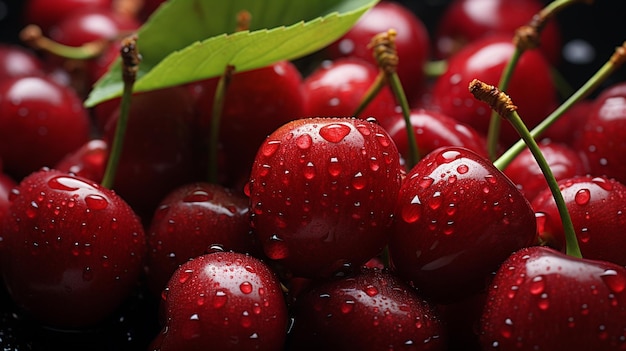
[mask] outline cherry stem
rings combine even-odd
[[[626,40],[621,46],[617,47],[614,53],[608,61],[584,84],[554,111],[540,123],[529,132],[533,139],[537,139],[568,110],[572,106],[585,98],[595,90],[609,77],[626,62]],[[520,153],[525,149],[526,144],[522,138],[501,155],[498,159],[494,161],[494,165],[501,170],[505,169],[513,160]]]
[[[226,93],[228,87],[235,69],[234,65],[227,65],[218,82],[213,100],[209,145],[209,152],[208,156],[209,164],[209,168],[208,181],[211,183],[218,183],[218,167],[219,135],[221,120]]]
[[[498,87],[502,92],[507,90],[513,73],[520,58],[525,51],[539,47],[540,43],[540,35],[547,22],[551,19],[559,12],[568,6],[580,2],[591,3],[591,0],[555,0],[548,4],[534,16],[527,24],[520,27],[516,30],[513,39],[515,45],[515,49],[503,72]],[[487,137],[487,146],[489,158],[493,161],[497,158],[498,143],[500,132],[501,122],[496,113],[494,111],[491,115]]]
[[[575,257],[582,258],[582,254],[580,250],[572,221],[556,179],[553,174],[548,163],[542,153],[537,143],[530,133],[523,121],[516,110],[517,108],[512,102],[509,96],[495,87],[474,79],[470,84],[469,89],[476,99],[485,102],[501,117],[510,122],[527,145],[532,154],[542,171],[551,191],[557,206],[562,222],[565,234],[566,242],[566,254]]]
[[[365,109],[374,99],[386,84],[386,74],[381,70],[372,84],[368,89],[362,98],[359,105],[354,112],[354,116],[358,117]]]
[[[425,64],[424,69],[425,76],[431,78],[436,78],[442,75],[447,70],[448,66],[448,61],[444,59],[443,60],[439,60],[429,61]]]
[[[388,84],[401,108],[402,113],[405,123],[409,147],[409,158],[407,163],[407,167],[411,168],[419,162],[420,156],[415,135],[410,118],[410,109],[408,101],[401,82],[397,73],[397,67],[399,60],[395,43],[397,33],[395,29],[390,29],[387,31],[378,34],[373,37],[368,46],[369,48],[373,49],[373,54],[385,79],[377,79],[374,84],[381,84],[385,82]],[[370,91],[378,91],[381,89],[370,89]]]
[[[31,24],[22,29],[19,35],[22,42],[37,50],[39,50],[59,56],[67,59],[82,60],[86,60],[95,58],[101,55],[115,38],[110,40],[97,40],[89,42],[77,47],[64,45],[53,40],[43,35],[41,28],[37,25]]]
[[[101,185],[107,188],[112,188],[117,170],[123,147],[124,140],[128,123],[129,113],[133,90],[141,58],[137,46],[137,37],[134,35],[123,40],[120,52],[122,60],[123,93],[121,98],[119,118],[117,122],[113,142],[110,151]]]

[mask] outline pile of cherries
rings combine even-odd
[[[454,0],[445,3],[433,27],[404,2],[380,1],[336,42],[310,56],[232,75],[225,91],[220,123],[215,123],[214,106],[219,77],[132,95],[122,153],[112,183],[107,165],[120,118],[120,98],[86,109],[83,104],[89,90],[120,52],[120,39],[135,31],[164,0],[138,2],[105,0],[28,0],[23,4],[22,24],[36,24],[51,41],[76,48],[105,41],[97,53],[84,58],[70,58],[21,43],[0,43],[0,349],[9,350],[427,350],[626,350],[626,187],[626,83],[614,79],[570,109],[538,139],[570,215],[579,250],[577,254],[543,172],[528,149],[510,160],[497,159],[520,139],[517,131],[505,121],[497,138],[496,156],[487,147],[492,108],[472,96],[467,85],[475,78],[496,86],[515,51],[514,31],[529,22],[547,3],[536,0]],[[506,90],[529,129],[539,124],[569,97],[568,77],[558,79],[565,47],[563,30],[555,19],[543,28],[540,48],[523,51]],[[372,37],[391,28],[397,31],[398,76],[411,109],[404,116],[398,96],[386,84],[356,117],[355,113],[381,73],[369,44]],[[417,141],[417,161],[411,162],[412,136]],[[210,160],[211,145],[219,145],[215,165]]]

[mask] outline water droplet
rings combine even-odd
[[[374,286],[372,285],[368,285],[364,290],[367,295],[371,297],[375,296],[379,293],[378,289]]]
[[[592,180],[593,184],[594,183],[606,191],[611,191],[613,190],[613,186],[611,182],[607,179],[600,177],[594,177]]]
[[[431,209],[436,210],[441,206],[443,199],[442,201],[441,193],[437,191],[437,192],[434,193],[432,197],[428,203],[428,205]]]
[[[195,190],[191,193],[186,195],[183,199],[183,201],[188,203],[197,202],[206,202],[210,201],[213,197],[213,195],[204,190],[198,189],[196,190]]]
[[[355,301],[351,300],[345,300],[342,304],[340,308],[342,313],[346,314],[351,312],[354,309]]]
[[[591,195],[589,189],[579,189],[575,195],[574,200],[576,204],[581,205],[586,205],[590,200]]]
[[[252,292],[253,288],[251,283],[247,281],[241,283],[239,287],[241,292],[245,294],[249,294]]]
[[[316,173],[315,167],[313,163],[309,161],[303,171],[303,174],[306,180],[311,180],[315,177]]]
[[[186,269],[180,273],[178,281],[182,284],[183,283],[187,282],[191,277],[193,273],[193,270],[189,269]]]
[[[351,129],[349,126],[342,124],[329,124],[320,128],[319,134],[326,140],[330,142],[336,143],[340,142],[350,133]]]
[[[272,259],[277,260],[283,259],[289,256],[289,251],[288,247],[285,242],[276,235],[272,235],[266,243],[264,250],[267,256]]]
[[[302,150],[306,150],[310,148],[313,142],[311,136],[308,134],[303,134],[299,136],[298,136],[295,141],[298,148]]]
[[[192,314],[189,319],[181,329],[182,329],[181,333],[183,338],[187,340],[193,339],[199,337],[201,334],[201,326],[200,319],[198,314]]]
[[[582,243],[588,243],[591,237],[588,228],[584,227],[586,228],[581,228],[581,230],[578,236],[578,237]]]
[[[462,164],[457,167],[457,172],[460,174],[464,174],[468,172],[469,171],[469,167],[465,164]]]
[[[37,215],[37,214],[39,207],[37,203],[33,201],[30,204],[29,208],[28,206],[25,212],[27,217],[31,219],[35,218]]]
[[[370,160],[370,169],[375,172],[379,170],[380,169],[380,165],[379,162],[376,157],[371,157]]]
[[[261,153],[266,157],[270,157],[271,156],[276,152],[279,147],[281,143],[280,141],[276,140],[271,140],[266,143],[264,143],[261,149]]]
[[[85,269],[83,271],[83,276],[82,274],[83,280],[87,281],[91,281],[93,278],[93,272],[90,267],[85,267]]]
[[[546,311],[549,307],[549,301],[548,294],[546,293],[542,293],[539,300],[538,305],[539,309]]]
[[[342,167],[337,157],[332,157],[328,166],[328,171],[331,176],[337,176],[341,173]]]
[[[437,162],[442,163],[449,163],[455,160],[462,155],[461,154],[461,153],[457,151],[451,150],[445,150],[441,152],[436,156],[436,158]]]
[[[213,307],[215,308],[219,308],[223,307],[226,303],[228,299],[228,297],[225,291],[221,289],[220,289],[216,291],[214,296],[213,297]]]
[[[249,328],[252,324],[252,320],[250,316],[248,311],[243,311],[241,316],[240,321],[241,326],[245,328]]]
[[[423,177],[419,182],[419,186],[424,189],[428,188],[429,187],[434,183],[434,179],[430,177]]]
[[[107,199],[101,195],[97,194],[90,194],[85,196],[85,202],[88,208],[92,210],[102,210],[107,208],[109,203]]]
[[[357,172],[354,176],[352,180],[352,187],[357,190],[359,190],[364,189],[367,184],[367,182],[365,178],[361,172]]]
[[[59,176],[52,178],[48,181],[48,186],[53,189],[57,190],[68,191],[75,191],[82,188],[87,184],[77,179],[65,176]]]
[[[501,329],[501,334],[504,338],[508,338],[507,339],[511,337],[513,333],[513,323],[511,319],[507,318],[504,323],[504,324]]]
[[[610,269],[601,274],[600,276],[604,282],[611,291],[615,293],[619,293],[623,291],[626,287],[626,280],[624,276],[619,274],[614,270]]]
[[[371,134],[371,130],[370,127],[364,124],[358,124],[356,127],[359,132],[364,136],[368,136]]]
[[[543,293],[545,289],[545,281],[543,277],[544,276],[535,276],[531,281],[529,287],[529,292],[533,295],[538,295]]]
[[[390,144],[391,143],[389,139],[386,135],[379,133],[377,133],[376,135],[375,133],[376,139],[382,147],[388,147]]]
[[[421,203],[419,199],[418,195],[415,195],[410,204],[407,204],[402,207],[401,212],[402,219],[407,223],[412,223],[418,221],[421,216]]]

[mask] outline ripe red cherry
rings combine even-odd
[[[160,294],[170,277],[179,266],[190,259],[208,252],[216,247],[237,252],[255,254],[257,250],[255,239],[250,232],[248,205],[248,200],[243,193],[237,193],[216,184],[195,182],[180,186],[169,193],[161,202],[150,224],[148,235],[147,274],[147,283],[153,292]]]
[[[12,204],[2,226],[2,275],[11,297],[20,308],[40,323],[59,328],[83,328],[95,325],[111,315],[136,286],[141,272],[145,248],[145,240],[143,228],[138,218],[129,206],[113,192],[87,179],[73,176],[56,170],[44,169],[33,173],[22,180],[11,195]]]
[[[0,223],[2,223],[3,219],[9,211],[10,204],[9,195],[11,191],[17,184],[14,180],[3,172],[0,167]]]
[[[401,187],[396,207],[396,218],[395,225],[389,244],[389,251],[395,271],[404,279],[412,282],[426,297],[443,302],[451,302],[483,290],[491,273],[513,252],[530,244],[535,240],[536,225],[535,216],[529,203],[512,182],[488,160],[467,149],[460,147],[443,147],[428,154],[408,173]]]
[[[531,201],[541,192],[548,189],[548,185],[544,175],[529,149],[524,149],[503,171],[518,187],[528,200]],[[586,168],[580,155],[572,148],[564,144],[553,142],[547,139],[538,144],[555,178],[559,180],[581,175],[586,174]]]
[[[151,350],[167,351],[174,350],[178,351],[210,349],[223,350],[283,350],[287,332],[287,309],[278,279],[272,270],[260,260],[244,254],[231,252],[216,252],[197,257],[183,264],[172,276],[163,295],[162,306],[165,318],[162,332],[153,341]]]
[[[319,284],[298,297],[294,309],[294,324],[291,341],[297,350],[387,350],[395,349],[445,350],[446,340],[443,324],[433,306],[423,298],[410,286],[391,273],[374,269],[365,269],[354,276]]]
[[[4,80],[10,77],[31,76],[35,76],[42,75],[44,72],[43,63],[32,51],[20,46],[0,43],[0,80]]]
[[[480,330],[483,349],[520,350],[621,350],[626,344],[624,333],[626,326],[626,270],[623,266],[607,262],[574,258],[549,248],[537,246],[523,249],[511,255],[499,269],[488,292],[488,298],[483,314]]]
[[[622,183],[626,183],[626,165],[623,161],[623,155],[626,150],[626,84],[620,83],[609,88],[595,99],[594,104],[585,121],[582,134],[574,146],[587,160],[590,174],[597,175],[603,175],[614,178]]]
[[[341,270],[358,267],[380,252],[387,242],[395,204],[403,170],[399,162],[399,154],[392,140],[381,126],[361,119],[349,118],[307,118],[289,122],[270,134],[260,147],[251,172],[249,187],[252,224],[266,255],[296,276],[308,277],[329,276]]]
[[[483,156],[487,156],[486,144],[484,137],[471,127],[462,123],[455,119],[434,110],[416,108],[411,110],[410,117],[411,122],[420,154],[425,155],[443,146],[459,146],[467,148]],[[385,127],[389,134],[396,144],[401,154],[406,158],[409,154],[409,144],[403,115],[396,113],[389,121]]]
[[[46,32],[50,27],[59,22],[69,14],[79,8],[89,7],[100,8],[110,8],[113,0],[29,0],[25,2],[24,11],[24,19],[26,24],[35,24],[39,26]]]
[[[480,38],[495,34],[506,34],[512,39],[515,32],[519,27],[528,24],[531,20],[545,5],[542,1],[532,0],[455,0],[448,4],[436,26],[434,42],[435,50],[435,56],[440,59],[449,58],[464,46]],[[556,64],[560,61],[561,53],[561,36],[558,26],[555,21],[548,21],[541,34],[541,43],[539,49],[551,63]]]
[[[379,73],[379,69],[371,63],[362,59],[354,57],[348,57],[322,62],[303,82],[306,101],[305,115],[321,117],[349,117],[353,116],[361,101],[376,79]],[[370,103],[364,111],[357,117],[362,118],[374,117],[385,127],[386,120],[397,113],[397,103],[389,87],[384,87]]]
[[[108,143],[101,139],[92,139],[76,150],[68,154],[55,165],[54,169],[77,175],[81,177],[89,179],[96,182],[100,182],[104,175],[109,154],[109,148]]]
[[[616,180],[603,177],[581,176],[562,179],[558,183],[572,220],[582,255],[586,258],[613,262],[622,265],[626,265],[626,259],[623,248],[626,243],[626,236],[623,230],[626,220],[623,215],[626,211],[626,186]],[[565,238],[561,218],[549,190],[544,190],[535,197],[531,203],[538,216],[538,233],[540,241],[558,250],[565,251]]]
[[[361,17],[353,27],[343,36],[327,48],[327,53],[331,59],[348,56],[352,56],[367,60],[373,64],[377,65],[371,50],[368,46],[371,40],[375,35],[393,28],[397,31],[396,44],[399,61],[397,72],[409,101],[413,100],[423,91],[425,84],[424,67],[430,52],[430,45],[428,31],[420,18],[403,5],[397,2],[389,1],[381,1]]]
[[[0,156],[3,160],[5,171],[16,179],[20,179],[28,174],[45,166],[51,167],[68,153],[74,150],[89,140],[90,130],[90,122],[88,114],[77,95],[69,88],[58,84],[48,78],[42,77],[18,77],[3,81],[0,85]]]
[[[497,85],[504,69],[508,62],[515,48],[509,36],[496,35],[478,40],[466,46],[449,59],[447,71],[435,81],[432,92],[432,104],[442,112],[473,127],[481,134],[487,134],[492,110],[484,103],[476,100],[467,89],[469,82],[476,78],[488,83]],[[538,52],[531,50],[523,53],[512,76],[507,93],[511,96],[518,108],[518,112],[528,127],[532,128],[545,118],[556,106],[556,90],[551,78],[549,62]],[[510,124],[503,122],[499,142],[506,147],[519,140],[519,136]]]

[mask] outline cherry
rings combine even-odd
[[[108,143],[101,139],[92,139],[74,151],[68,154],[55,165],[54,169],[77,175],[98,182],[102,180],[105,170],[109,154],[109,148]]]
[[[31,76],[38,76],[44,74],[44,66],[42,61],[31,51],[21,46],[3,43],[0,43],[0,80],[4,80],[10,77]]]
[[[438,78],[434,84],[432,92],[432,100],[433,108],[438,108],[441,112],[473,127],[481,134],[487,134],[491,113],[491,109],[485,104],[474,99],[467,88],[472,79],[478,78],[486,82],[497,83],[515,48],[509,35],[495,35],[474,41],[466,46],[449,59],[447,71]],[[549,62],[539,53],[531,50],[523,53],[519,60],[511,79],[507,93],[512,96],[527,127],[532,128],[547,116],[556,106],[556,90],[551,78]],[[499,141],[506,148],[518,140],[519,136],[509,124],[503,124]]]
[[[3,219],[9,211],[10,203],[9,197],[11,190],[18,184],[12,178],[2,172],[0,167],[0,222],[1,224]]]
[[[437,149],[426,155],[407,175],[401,187],[396,207],[396,220],[389,244],[389,251],[393,267],[402,278],[413,283],[425,296],[439,302],[453,302],[483,290],[491,273],[513,252],[532,243],[535,238],[536,228],[535,217],[529,203],[512,182],[489,161],[468,149],[450,146]]]
[[[545,4],[540,0],[453,0],[447,5],[436,26],[433,42],[435,47],[434,52],[435,57],[442,59],[451,57],[464,46],[480,38],[495,34],[507,34],[511,39],[518,28],[529,23],[535,14],[539,13]],[[541,41],[540,50],[552,64],[559,64],[561,57],[561,41],[560,29],[555,21],[548,21],[541,34]]]
[[[529,149],[524,149],[503,171],[518,187],[528,200],[531,201],[541,192],[549,188],[545,177],[534,158]],[[575,176],[586,174],[586,168],[580,155],[572,148],[564,144],[553,142],[547,139],[538,144],[541,151],[549,165],[552,172],[557,180],[571,178]]]
[[[573,148],[576,148],[575,143],[581,136],[583,132],[585,123],[594,105],[594,99],[587,99],[578,102],[570,108],[551,126],[542,134],[542,138],[549,139],[554,142],[565,144]]]
[[[326,117],[353,116],[365,95],[375,81],[379,73],[379,69],[368,61],[354,57],[343,57],[332,61],[328,60],[324,61],[309,75],[304,79],[304,94],[306,98],[305,116],[311,116]],[[368,105],[358,117],[362,118],[375,117],[384,127],[388,118],[397,113],[397,103],[389,87],[384,87]]]
[[[291,341],[296,350],[387,350],[395,349],[420,350],[445,350],[446,340],[443,325],[438,313],[430,303],[422,298],[414,289],[389,272],[372,269],[366,269],[356,275],[318,284],[299,296],[294,307],[294,324]]]
[[[24,178],[10,195],[12,203],[2,225],[1,247],[2,256],[2,275],[11,297],[26,314],[43,324],[59,328],[85,328],[101,322],[114,311],[136,286],[141,271],[145,248],[145,240],[143,228],[138,218],[129,206],[113,192],[87,179],[74,176],[56,170],[42,169]]]
[[[291,120],[304,117],[304,97],[302,89],[302,76],[294,64],[288,61],[280,61],[269,66],[258,69],[233,74],[227,88],[220,122],[219,139],[223,146],[227,159],[235,161],[227,165],[232,177],[236,178],[243,174],[247,178],[257,150],[267,135],[283,124]],[[218,80],[212,79],[205,82],[204,90],[198,96],[196,106],[200,116],[199,129],[207,138],[211,127],[214,98]]]
[[[622,156],[626,148],[626,103],[626,84],[619,83],[608,88],[596,98],[594,104],[585,121],[582,134],[575,142],[574,147],[581,152],[588,162],[589,172],[594,175],[603,175],[614,178],[622,183],[626,182],[626,166],[623,161]]]
[[[68,153],[74,150],[89,140],[90,132],[90,122],[88,114],[81,101],[74,91],[67,87],[60,85],[49,78],[41,76],[37,77],[19,77],[3,80],[0,84],[0,156],[3,160],[5,172],[18,180],[44,166],[52,166]]]
[[[162,332],[156,336],[150,349],[164,351],[175,350],[179,351],[211,348],[221,350],[281,350],[285,342],[287,331],[287,309],[278,279],[272,270],[260,260],[246,254],[230,252],[216,252],[197,257],[185,263],[178,268],[169,281],[163,295],[162,305],[165,319]]]
[[[39,26],[45,31],[54,25],[58,23],[70,13],[80,8],[90,7],[99,8],[110,8],[113,0],[29,0],[25,2],[24,13],[24,21],[28,24],[35,24]]]
[[[422,108],[415,108],[410,111],[410,120],[413,128],[420,153],[425,155],[443,146],[462,146],[486,157],[487,153],[485,141],[483,136],[471,127],[462,123],[455,119],[436,111]],[[395,113],[390,120],[386,128],[403,156],[407,157],[409,152],[409,147],[405,121],[402,114]]]
[[[626,221],[622,213],[626,211],[626,186],[611,178],[583,175],[563,179],[559,182],[559,186],[571,217],[582,254],[585,258],[608,261],[622,265],[626,265],[626,259],[621,248],[626,244],[622,229]],[[544,190],[535,197],[531,203],[538,216],[538,233],[540,241],[558,250],[565,250],[565,239],[561,219],[551,194]]]
[[[626,270],[623,266],[603,261],[575,258],[546,247],[532,247],[522,249],[511,255],[499,269],[488,292],[487,303],[483,313],[480,331],[483,349],[550,350],[619,350],[625,346],[624,334],[626,317]]]
[[[248,204],[248,200],[243,193],[237,193],[216,184],[196,182],[180,186],[172,191],[161,201],[151,222],[148,233],[147,278],[147,283],[153,292],[160,294],[170,277],[179,266],[188,260],[201,255],[216,247],[237,252],[255,254],[258,250],[255,239],[250,233]]]
[[[424,67],[429,56],[430,50],[429,34],[423,22],[403,4],[392,1],[381,1],[360,18],[357,22],[349,31],[333,44],[329,45],[326,51],[331,59],[335,59],[339,57],[352,56],[366,60],[377,65],[371,50],[368,46],[373,36],[392,28],[397,31],[396,44],[397,52],[399,57],[398,74],[409,101],[414,100],[423,90],[426,82],[425,78]]]
[[[400,186],[402,170],[397,149],[392,140],[382,127],[366,120],[350,118],[305,118],[287,123],[269,135],[260,147],[251,172],[248,190],[253,228],[267,256],[297,276],[308,277],[329,276],[337,272],[358,267],[380,252],[387,242],[398,190]]]

